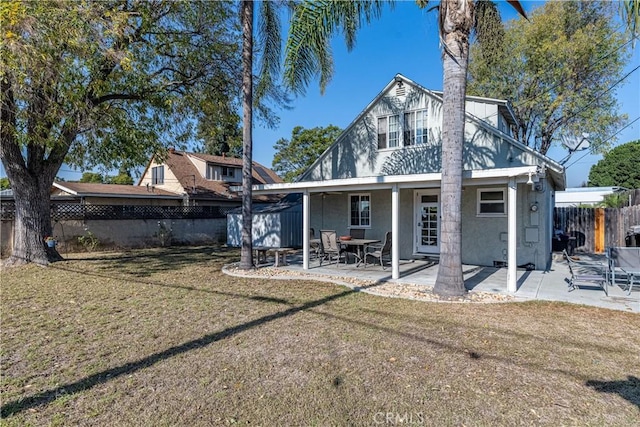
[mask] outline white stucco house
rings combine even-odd
[[[398,73],[336,140],[296,182],[259,185],[252,187],[256,194],[303,193],[303,230],[335,229],[339,234],[347,234],[350,228],[364,228],[367,238],[383,240],[387,231],[392,231],[392,278],[399,278],[399,260],[440,255],[440,220],[441,146],[442,121],[442,93],[427,89]],[[462,219],[462,259],[465,264],[491,266],[497,261],[508,262],[508,289],[516,291],[516,266],[528,263],[534,264],[536,269],[546,269],[550,265],[552,248],[554,192],[565,188],[565,170],[561,165],[515,140],[509,130],[515,119],[508,101],[469,96],[466,102]],[[309,250],[304,250],[303,268],[309,268]],[[308,233],[304,233],[303,247],[309,247]]]

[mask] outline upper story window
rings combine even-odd
[[[211,180],[222,180],[227,181],[235,178],[237,168],[225,166],[220,166],[212,164],[207,164],[206,173],[206,179]]]
[[[506,216],[506,190],[503,188],[487,188],[483,189],[478,189],[477,194],[477,216]]]
[[[381,149],[398,147],[399,143],[399,115],[390,115],[392,116],[380,117],[378,119],[378,148]]]
[[[417,145],[418,144],[423,144],[427,142],[427,132],[428,128],[427,123],[427,109],[406,112],[401,115],[393,115],[378,117],[378,148],[383,149]]]
[[[164,167],[163,165],[161,166],[157,166],[152,168],[152,185],[162,185],[164,182]]]
[[[427,110],[418,110],[404,113],[404,146],[407,146],[419,144],[425,144],[427,141]]]
[[[370,227],[371,208],[370,201],[370,194],[349,194],[350,206],[349,205],[350,218],[350,227]]]

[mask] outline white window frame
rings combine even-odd
[[[428,141],[428,111],[427,107],[422,109],[412,110],[403,113],[403,146],[408,147],[426,144]],[[423,120],[422,127],[417,126],[419,115],[423,115]],[[418,130],[422,131],[420,137],[418,137]],[[407,116],[409,116],[410,124],[407,120]],[[417,137],[422,140],[417,141]]]
[[[229,166],[221,166],[221,176],[224,178],[235,178],[235,172],[236,168]],[[227,173],[225,175],[225,169]]]
[[[377,116],[378,148],[380,150],[391,149],[395,149],[401,147],[401,118],[400,114],[393,114],[391,115]],[[391,130],[392,122],[391,124],[393,118],[396,122],[395,123],[396,128],[395,132],[395,138],[392,139],[392,134]],[[380,135],[385,135],[385,147],[380,147]],[[395,141],[395,145],[391,145],[393,140]],[[381,120],[384,120],[384,125],[381,124]],[[382,125],[385,129],[381,129]]]
[[[164,165],[158,165],[160,166],[156,166],[152,167],[151,175],[151,184],[154,185],[163,185],[164,183]]]
[[[507,217],[507,189],[503,187],[493,187],[489,188],[477,188],[477,217]],[[503,212],[482,212],[482,206],[488,204],[502,204],[503,208]],[[502,200],[482,200],[482,193],[488,193],[491,192],[502,192]]]
[[[372,206],[371,201],[371,193],[348,193],[348,209],[349,215],[348,220],[349,228],[354,228],[371,229]],[[352,223],[352,202],[351,204],[352,197],[359,197],[358,203],[360,207],[363,197],[368,197],[368,203],[369,210],[368,220],[369,224],[363,224],[362,221],[363,220],[362,213],[359,208],[358,215],[358,223],[356,224]]]
[[[209,180],[215,180],[216,176],[215,170],[216,170],[215,164],[207,163],[206,168],[206,179]]]

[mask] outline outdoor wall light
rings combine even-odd
[[[528,172],[528,179],[527,183],[528,185],[532,185],[533,187],[534,183],[534,182],[532,178],[532,174],[533,174],[532,172]]]

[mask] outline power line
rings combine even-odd
[[[605,142],[606,142],[613,138],[618,134],[628,127],[630,126],[637,121],[640,120],[640,116],[635,119],[619,130],[604,141]],[[564,168],[567,169],[575,164],[576,164],[585,157],[591,153],[588,152],[584,154],[584,155],[577,159],[569,165]]]

